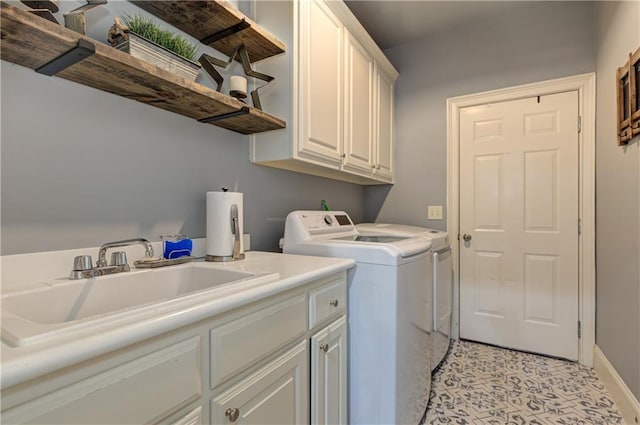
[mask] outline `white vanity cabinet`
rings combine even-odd
[[[313,333],[310,340],[311,412],[311,425],[328,424],[347,424],[347,327],[346,323],[347,293],[346,281],[336,277],[310,291],[309,302],[309,327]]]
[[[211,424],[240,423],[248,424],[271,423],[307,423],[308,401],[308,382],[307,303],[306,290],[276,303],[270,303],[262,308],[217,326],[210,331],[210,384],[215,393],[211,401]],[[298,341],[294,347],[274,358],[270,355],[289,345],[293,341]]]
[[[265,109],[287,118],[288,128],[251,136],[251,161],[259,164],[361,184],[393,183],[393,152],[392,120],[393,85],[398,73],[343,1],[304,0],[291,2],[254,1],[254,16],[256,21],[269,28],[290,47],[287,53],[255,65],[259,71],[276,76],[276,81],[259,93]]]
[[[186,425],[205,424],[267,424],[345,423],[346,413],[346,272],[339,272],[200,321],[168,333],[135,343],[113,352],[2,390],[2,423],[88,424],[93,423],[124,424],[141,423]]]

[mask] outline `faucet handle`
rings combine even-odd
[[[111,256],[111,266],[122,266],[127,265],[127,257],[125,252],[123,251],[116,251],[118,252],[113,252]]]
[[[73,271],[88,271],[93,269],[92,258],[90,255],[81,255],[75,257],[73,263]]]

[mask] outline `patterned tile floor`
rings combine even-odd
[[[593,370],[571,362],[464,341],[455,341],[447,357],[434,375],[429,405],[421,424],[536,425],[559,424],[568,425],[607,424],[623,424],[622,419],[609,395]]]

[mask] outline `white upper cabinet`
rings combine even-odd
[[[298,154],[325,163],[330,167],[339,168],[342,158],[343,90],[343,24],[325,3],[318,1],[305,1],[300,3],[300,68],[299,79],[300,115],[305,118],[300,120],[300,136],[298,146]]]
[[[381,69],[376,69],[375,82],[376,91],[375,114],[376,119],[375,128],[376,148],[374,166],[374,175],[379,178],[391,182],[393,179],[393,161],[394,157],[393,152],[393,94],[394,78],[386,74]]]
[[[345,131],[344,148],[345,154],[343,166],[345,170],[349,170],[359,174],[370,175],[374,166],[374,122],[373,118],[374,102],[374,59],[356,38],[347,31],[345,39],[345,82]]]
[[[275,76],[276,80],[259,92],[265,111],[284,117],[288,123],[288,128],[251,136],[251,159],[253,163],[362,184],[381,184],[393,182],[393,139],[392,135],[393,109],[393,85],[398,73],[344,3],[340,1],[312,0],[302,0],[293,2],[267,1],[254,2],[254,18],[258,23],[271,31],[288,46],[287,53],[256,64],[256,70]]]

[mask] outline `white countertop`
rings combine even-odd
[[[98,326],[47,341],[18,347],[13,347],[4,343],[0,346],[2,359],[0,377],[1,387],[5,388],[121,348],[139,341],[162,334],[296,287],[331,274],[349,269],[355,265],[354,260],[323,257],[316,257],[260,252],[247,252],[244,260],[226,263],[199,263],[254,273],[279,273],[279,278],[273,281],[250,286],[245,289],[225,292],[214,298],[203,298],[202,302],[196,302],[172,311],[138,317],[136,321],[123,324],[103,323]]]

